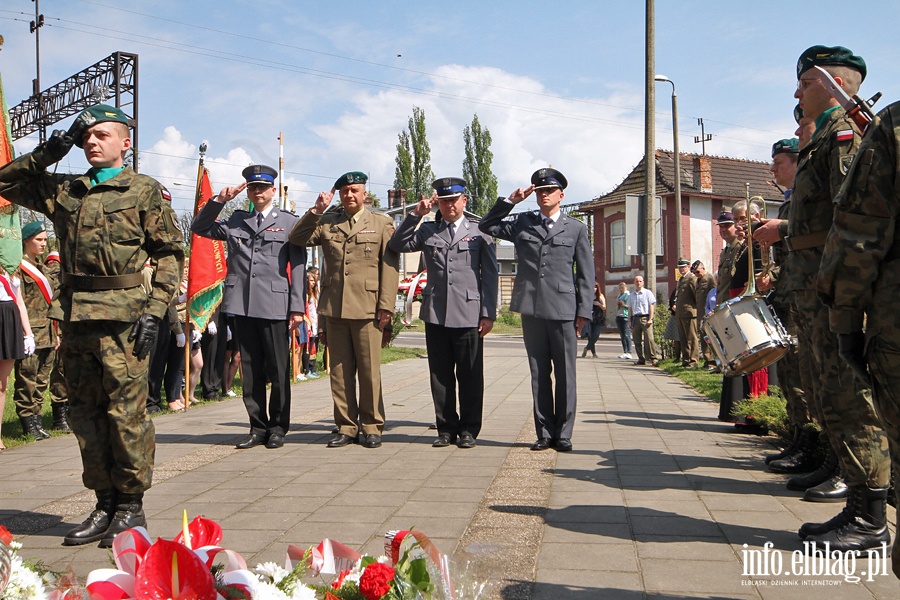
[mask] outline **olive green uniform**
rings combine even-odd
[[[55,161],[39,149],[0,168],[0,193],[7,199],[49,216],[60,244],[61,266],[61,288],[50,309],[50,318],[62,321],[62,343],[60,350],[68,385],[70,424],[78,439],[83,463],[83,481],[87,487],[98,491],[114,489],[132,495],[150,488],[155,450],[154,428],[146,413],[148,359],[139,360],[132,354],[133,344],[127,340],[133,325],[143,312],[161,319],[181,280],[183,257],[182,236],[175,224],[168,193],[158,182],[127,167],[113,177],[95,185],[88,175],[66,176],[49,174],[44,169]],[[150,295],[142,287],[141,269],[149,258],[158,266]]]
[[[321,245],[324,263],[317,314],[324,318],[324,329],[330,356],[330,379],[334,405],[335,422],[341,434],[357,437],[360,425],[364,435],[382,434],[385,419],[380,367],[382,333],[375,324],[377,310],[394,312],[399,276],[399,255],[387,246],[394,229],[390,217],[364,210],[357,214],[355,224],[343,210],[319,216],[310,210],[296,224],[290,234],[290,243],[301,246]],[[355,397],[359,376],[359,400]]]
[[[815,384],[808,389],[820,423],[838,457],[848,486],[887,487],[889,476],[888,442],[875,411],[869,390],[862,385],[846,362],[839,357],[836,336],[829,330],[828,313],[815,293],[826,235],[832,224],[834,199],[860,144],[859,130],[842,108],[838,107],[821,115],[817,120],[817,128],[809,144],[801,150],[796,172],[785,241],[789,251],[785,261],[779,286],[781,290],[792,294],[800,337],[800,360],[807,352]]]
[[[675,306],[676,310],[675,315],[677,319],[681,343],[681,358],[682,366],[698,367],[699,343],[697,325],[697,312],[696,308],[697,296],[697,276],[687,271],[678,281],[676,289]]]

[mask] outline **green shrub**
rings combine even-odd
[[[502,306],[497,314],[497,322],[512,326],[521,327],[521,315],[518,313],[510,311],[508,306]]]
[[[769,430],[786,438],[790,430],[786,408],[786,401],[780,389],[775,386],[770,386],[769,393],[753,398],[740,400],[734,404],[734,414],[743,414],[766,426]]]

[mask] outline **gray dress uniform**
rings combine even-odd
[[[542,215],[534,212],[522,213],[509,220],[503,220],[512,211],[513,203],[504,200],[496,203],[479,224],[480,231],[514,243],[518,262],[518,270],[513,289],[510,310],[522,313],[524,339],[532,377],[535,428],[538,439],[558,440],[571,438],[576,407],[576,389],[575,366],[577,341],[574,321],[576,317],[591,319],[594,278],[593,257],[586,226],[582,222],[562,214],[549,231],[544,224]],[[550,378],[554,371],[556,384],[555,398]]]
[[[477,439],[482,423],[483,389],[483,344],[477,328],[482,318],[495,320],[498,284],[498,269],[493,241],[478,230],[475,225],[463,217],[455,224],[455,234],[451,236],[451,228],[447,222],[424,222],[417,228],[422,218],[410,213],[397,230],[388,244],[395,253],[421,251],[427,273],[427,284],[422,293],[423,297],[420,317],[426,324],[426,341],[438,432],[453,437],[467,432]],[[457,386],[459,391],[459,415],[456,411]]]
[[[225,204],[210,200],[193,220],[192,231],[201,236],[228,242],[227,274],[221,311],[235,316],[236,334],[241,353],[245,405],[250,418],[251,434],[264,435],[276,433],[283,436],[288,432],[290,421],[290,391],[288,317],[291,312],[305,313],[305,278],[306,248],[288,244],[288,234],[299,218],[292,213],[275,208],[260,220],[261,214],[236,211],[226,220],[216,220]],[[266,380],[272,384],[267,417],[266,404]]]

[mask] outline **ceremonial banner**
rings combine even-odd
[[[205,330],[209,318],[222,301],[223,293],[222,287],[227,271],[224,242],[220,240],[213,240],[192,234],[188,281],[188,310],[191,324],[201,331]],[[194,213],[195,217],[213,195],[207,169],[201,166],[201,175],[199,179]]]
[[[22,258],[22,251],[21,228],[18,207],[0,196],[0,264],[7,273],[12,273],[19,265]],[[0,165],[4,165],[13,160],[14,156],[14,149],[12,143],[8,110],[2,83],[2,77],[0,77]]]

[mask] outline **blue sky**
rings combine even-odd
[[[613,189],[643,155],[644,1],[490,1],[358,2],[157,0],[115,4],[110,0],[40,0],[46,24],[41,30],[41,80],[46,88],[118,50],[140,54],[140,169],[167,184],[180,211],[191,206],[199,143],[208,143],[207,161],[215,189],[240,181],[240,169],[254,161],[278,166],[278,132],[285,131],[286,181],[299,214],[345,170],[368,171],[373,192],[384,200],[393,181],[395,144],[415,105],[424,109],[436,176],[459,175],[463,158],[462,130],[475,113],[493,135],[494,169],[503,196],[527,182],[534,169],[550,164],[566,173],[570,183],[564,202],[582,202]],[[884,0],[848,8],[847,2],[656,0],[656,70],[677,84],[681,151],[698,153],[699,116],[714,139],[706,145],[709,154],[768,161],[772,141],[792,135],[796,59],[812,44],[845,45],[865,58],[870,70],[861,95],[885,92],[878,108],[900,98],[900,61],[896,61],[896,3]],[[34,36],[28,32],[34,9],[32,0],[5,0],[0,11],[0,70],[11,106],[29,96],[35,72]],[[656,147],[672,148],[670,84],[658,83]],[[76,149],[58,168],[82,171],[87,165]],[[37,141],[35,136],[16,142],[18,152],[29,151]]]

